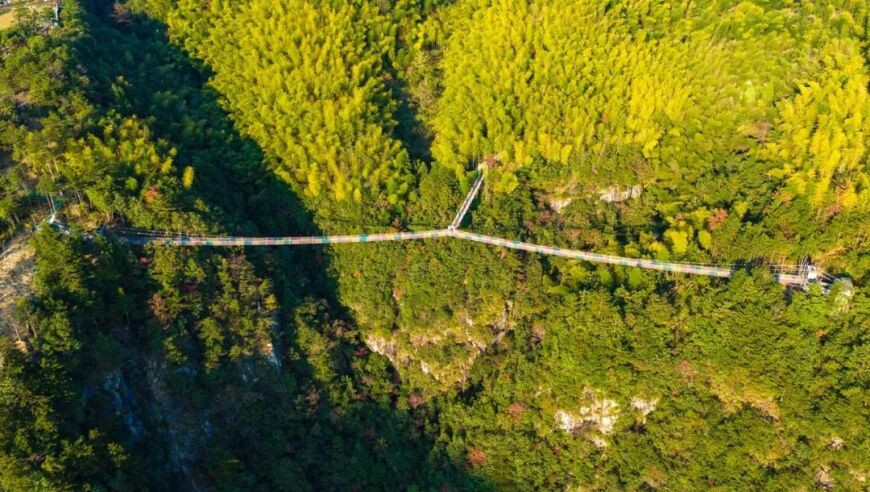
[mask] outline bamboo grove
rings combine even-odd
[[[0,33],[0,242],[23,240],[35,254],[29,295],[14,299],[11,318],[0,317],[0,490],[630,490],[866,489],[870,418],[867,411],[870,230],[868,6],[861,1],[305,0],[64,0],[56,26],[51,12],[23,6],[14,25]],[[447,227],[483,162],[488,179],[464,226],[471,233],[649,260],[746,265],[731,280],[691,277],[531,254],[446,238],[415,242],[268,249],[131,247],[95,231],[118,227],[205,236],[306,236],[426,231]],[[784,290],[764,266],[807,258],[852,282],[852,290]],[[71,234],[33,226],[57,208]]]

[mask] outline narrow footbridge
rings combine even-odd
[[[457,238],[512,249],[547,255],[564,257],[591,262],[670,272],[726,278],[732,277],[739,268],[734,265],[718,265],[631,258],[536,244],[467,232],[460,229],[462,222],[483,185],[483,173],[479,173],[453,221],[446,229],[412,232],[348,235],[277,237],[196,236],[125,229],[112,230],[118,240],[131,245],[147,245],[151,244],[184,247],[275,246],[321,245],[434,239],[439,238]],[[826,288],[837,279],[810,265],[772,266],[773,273],[781,283],[805,288],[812,283],[822,283]]]

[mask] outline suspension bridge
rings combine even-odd
[[[539,254],[563,257],[595,263],[607,264],[677,273],[725,278],[731,277],[741,268],[735,265],[722,265],[630,258],[537,244],[468,232],[460,229],[462,223],[483,185],[484,173],[480,171],[450,225],[445,229],[411,232],[347,235],[256,237],[216,236],[196,236],[127,229],[112,229],[113,233],[120,242],[132,245],[142,246],[151,244],[182,247],[282,246],[325,245],[454,238]],[[781,284],[805,288],[810,284],[820,283],[826,291],[837,279],[811,264],[771,266],[772,272]]]

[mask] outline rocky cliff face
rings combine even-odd
[[[656,409],[659,399],[647,399],[635,396],[630,399],[628,412],[622,409],[627,405],[621,405],[617,400],[606,397],[605,393],[600,390],[588,389],[579,399],[580,405],[574,408],[556,410],[554,417],[557,428],[561,430],[586,439],[593,443],[597,448],[603,448],[609,445],[608,439],[616,430],[617,423],[628,413],[629,418],[634,414],[636,424],[642,426],[646,423],[646,417]]]
[[[598,192],[600,200],[607,203],[611,203],[622,202],[640,196],[642,189],[642,185],[638,184],[624,189],[615,186],[599,190]]]
[[[474,315],[470,313],[459,313],[448,322],[442,322],[430,332],[434,335],[410,334],[400,329],[386,336],[371,333],[365,338],[365,342],[372,351],[388,358],[403,377],[413,379],[421,377],[434,382],[440,387],[461,386],[469,376],[472,367],[477,358],[488,349],[499,342],[514,326],[511,316],[512,303],[508,301],[503,304],[500,313],[486,309]]]
[[[607,446],[606,437],[613,433],[615,425],[620,415],[619,405],[615,400],[593,396],[588,405],[582,406],[573,411],[560,410],[556,412],[555,419],[559,428],[564,431],[576,434],[584,433],[590,441],[600,448]]]

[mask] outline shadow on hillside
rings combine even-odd
[[[155,469],[150,487],[165,488],[168,479],[183,489],[210,488],[218,484],[230,489],[406,489],[410,487],[478,489],[488,488],[448,460],[422,431],[416,415],[396,410],[393,404],[369,397],[359,381],[350,389],[336,390],[341,384],[324,385],[313,377],[317,369],[297,344],[291,314],[308,299],[325,299],[331,317],[347,318],[337,300],[335,281],[327,274],[329,257],[316,248],[249,249],[245,253],[258,269],[258,276],[271,280],[282,304],[281,371],[265,371],[252,383],[242,374],[217,381],[199,373],[171,391],[171,404],[197,410],[187,417],[206,416],[213,429],[188,425],[188,433],[204,441],[186,461],[183,469],[168,469],[169,439],[166,429],[155,423],[145,434],[162,444],[139,444],[132,453],[145,454],[144,462]],[[312,218],[296,195],[267,169],[265,156],[255,143],[240,136],[219,104],[217,94],[206,85],[208,71],[166,41],[165,25],[115,10],[113,2],[97,1],[88,14],[90,33],[77,46],[90,82],[89,96],[98,106],[111,107],[124,117],[135,116],[148,123],[154,135],[177,149],[178,166],[192,165],[197,173],[192,195],[208,205],[207,217],[232,234],[259,235],[318,234]],[[331,340],[341,373],[336,381],[353,381],[353,364],[366,361],[359,344],[347,336]],[[125,368],[130,380],[138,380],[137,399],[153,409],[154,394],[143,381],[145,372],[142,357]]]
[[[393,98],[398,104],[394,115],[397,124],[394,133],[394,138],[404,142],[411,158],[429,163],[432,159],[431,150],[432,136],[426,126],[420,119],[415,109],[415,103],[411,100],[410,89],[405,81],[396,73],[394,68],[388,66],[388,70],[391,75],[391,82],[389,86]]]

